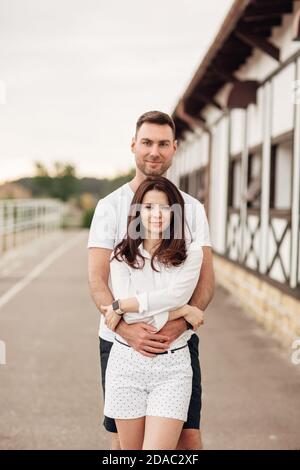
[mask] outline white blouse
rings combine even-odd
[[[151,255],[145,250],[141,244],[139,248],[140,253],[145,257],[145,264],[143,268],[139,269],[135,269],[129,266],[125,261],[121,262],[115,259],[110,261],[110,271],[112,290],[115,299],[136,297],[139,304],[139,312],[131,312],[123,315],[123,319],[129,324],[140,322],[144,322],[153,325],[158,331],[167,323],[170,311],[174,310],[188,303],[192,296],[198,281],[203,258],[203,253],[201,245],[196,242],[191,242],[187,248],[187,257],[183,264],[177,267],[167,267],[158,261],[154,261],[154,265],[159,272],[154,271],[151,266]],[[193,333],[193,330],[186,330],[169,348],[179,347],[187,342]],[[116,337],[121,341],[126,343],[127,342],[116,333]]]

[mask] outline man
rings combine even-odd
[[[124,185],[99,202],[96,208],[91,227],[88,244],[89,252],[89,282],[91,295],[100,313],[102,305],[111,305],[114,299],[111,292],[109,275],[110,269],[110,255],[117,243],[123,239],[126,233],[127,217],[134,193],[142,181],[149,176],[164,176],[171,164],[177,148],[177,142],[175,138],[175,125],[171,117],[164,113],[157,111],[151,111],[142,115],[137,122],[135,135],[132,140],[131,149],[135,157],[136,167],[136,174],[132,181]],[[188,231],[192,239],[197,238],[201,243],[203,250],[203,262],[198,283],[189,304],[198,311],[199,323],[203,323],[203,313],[212,298],[214,289],[214,276],[212,262],[212,257],[207,220],[202,204],[187,194],[182,192],[185,202]],[[149,324],[139,323],[128,325],[122,320],[117,327],[117,331],[135,350],[148,357],[154,357],[157,353],[165,351],[173,341],[177,338],[189,327],[183,318],[168,322],[157,334]],[[198,352],[198,336],[194,334],[189,342],[193,372],[193,389],[187,421],[184,426],[178,445],[179,450],[198,450],[202,447],[200,431],[201,389],[201,376]],[[110,350],[114,340],[114,333],[105,326],[105,317],[101,315],[100,332],[100,352],[103,389],[105,393],[105,372]],[[120,449],[114,420],[105,416],[104,423],[105,429],[112,433],[112,450]]]

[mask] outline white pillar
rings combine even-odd
[[[245,254],[245,233],[246,229],[247,207],[247,203],[244,196],[247,190],[248,161],[248,131],[247,126],[248,122],[247,115],[247,108],[244,113],[244,126],[243,133],[244,131],[243,142],[242,154],[241,167],[241,182],[240,205],[240,219],[241,217],[240,244],[241,249],[240,252],[240,257],[239,261],[243,262]]]
[[[300,201],[300,102],[294,104],[294,141],[293,164],[293,185],[291,215],[291,264],[290,287],[294,288],[298,285],[299,265],[299,223],[299,215],[300,209],[299,205]],[[300,59],[298,58],[296,66],[296,80],[300,78]]]
[[[262,181],[261,204],[261,228],[260,251],[260,260],[259,271],[262,273],[266,273],[267,269],[268,255],[268,243],[269,221],[269,209],[270,187],[270,170],[271,148],[271,136],[272,102],[272,82],[267,82],[264,88],[264,95],[263,100],[264,104],[263,109],[263,139],[262,162]]]

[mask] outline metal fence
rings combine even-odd
[[[29,241],[51,231],[61,228],[63,221],[64,205],[61,201],[52,199],[7,199],[5,200],[0,200],[0,255],[8,250],[17,246],[22,243]]]

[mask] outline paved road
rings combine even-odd
[[[291,361],[292,351],[285,351],[254,321],[248,318],[231,296],[220,286],[207,314],[206,324],[200,333],[204,393],[203,434],[206,449],[300,449],[300,366],[293,365]]]
[[[98,321],[96,309],[90,300],[87,286],[86,263],[86,247],[87,233],[66,232],[51,236],[18,251],[17,256],[0,261],[0,339],[7,343],[7,364],[0,367],[0,449],[108,449],[109,440],[101,425],[101,406],[97,333]],[[300,449],[300,366],[291,365],[289,352],[282,351],[273,340],[243,313],[232,297],[219,287],[206,316],[206,324],[200,331],[204,402],[202,421],[204,444],[207,449]]]
[[[99,425],[101,414],[98,343],[97,337],[98,321],[96,309],[90,300],[87,286],[86,263],[86,232],[81,234],[70,232],[50,238],[39,246],[36,252],[30,247],[35,262],[20,254],[21,261],[19,267],[3,280],[8,287],[19,282],[26,270],[26,265],[30,265],[30,270],[53,254],[58,247],[66,246],[66,251],[59,256],[36,278],[0,309],[0,338],[6,342],[7,350],[7,366],[0,366],[0,448],[11,449],[96,449],[107,448],[107,437]],[[74,244],[68,248],[69,242]]]

